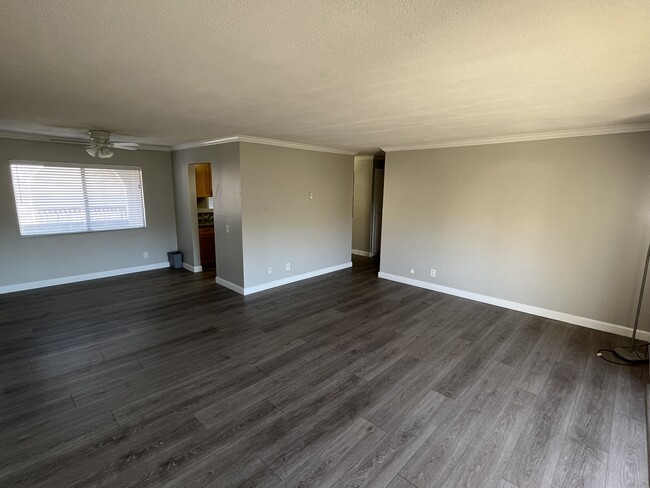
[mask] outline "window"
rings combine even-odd
[[[21,161],[11,163],[11,171],[20,231],[21,236],[29,236],[87,232],[139,228],[145,228],[145,218],[141,168],[130,167],[65,165]]]

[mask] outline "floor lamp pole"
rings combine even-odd
[[[629,349],[621,347],[614,349],[614,353],[621,358],[631,362],[643,362],[647,361],[646,355],[640,353],[634,349],[635,342],[638,326],[646,282],[648,271],[648,265],[650,262],[650,246],[649,246],[646,258],[643,276],[634,324],[632,337]]]

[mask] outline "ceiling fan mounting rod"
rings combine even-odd
[[[110,132],[101,130],[89,130],[88,133],[91,140],[96,143],[102,145],[107,144],[110,138]]]

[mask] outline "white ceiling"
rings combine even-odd
[[[0,129],[69,136],[90,128],[106,129],[145,143],[171,145],[240,134],[366,151],[388,146],[415,146],[469,139],[646,123],[650,122],[650,1],[640,0],[266,0],[132,0],[3,0],[0,22]]]

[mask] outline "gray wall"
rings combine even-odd
[[[249,287],[350,262],[353,164],[353,156],[310,151],[249,143],[240,143],[245,285]],[[286,262],[291,262],[291,271],[285,271]],[[308,192],[313,192],[313,200],[309,200]],[[273,271],[270,275],[266,271],[270,265]]]
[[[373,181],[373,156],[358,156],[354,158],[354,207],[352,237],[352,249],[357,251],[370,252],[371,225],[372,215]]]
[[[650,234],[650,132],[468,147],[387,153],[381,267],[383,272],[610,323],[628,326],[632,323],[643,264]],[[645,306],[643,327],[648,330],[648,312]],[[430,278],[430,268],[437,268],[437,278]]]
[[[83,146],[9,139],[0,139],[0,254],[2,261],[0,276],[0,286],[18,284],[159,263],[167,261],[166,252],[176,248],[176,234],[170,153],[157,151],[115,151],[114,158],[103,160],[92,158],[85,153]],[[28,160],[48,162],[66,162],[111,165],[133,165],[142,167],[147,228],[137,229],[89,233],[33,237],[20,237],[10,173],[10,160]],[[149,259],[143,259],[143,251],[149,251]]]
[[[239,142],[231,143],[174,151],[172,155],[174,174],[174,189],[176,204],[176,217],[179,248],[184,254],[184,261],[194,266],[200,266],[198,254],[198,230],[196,224],[196,204],[194,179],[190,180],[191,174],[188,165],[207,162],[212,163],[213,195],[214,195],[215,243],[217,276],[238,286],[244,287],[242,243],[242,230],[239,155]],[[226,234],[226,223],[230,228],[230,232]]]

